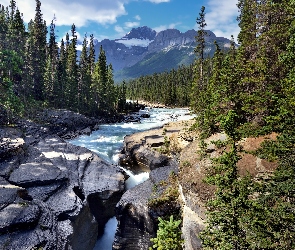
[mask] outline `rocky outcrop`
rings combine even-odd
[[[176,166],[164,166],[151,171],[149,179],[143,183],[125,192],[120,201],[116,207],[116,216],[118,221],[118,225],[113,246],[113,249],[128,250],[144,250],[149,248],[152,244],[150,239],[156,236],[157,225],[159,216],[163,216],[168,214],[167,211],[171,209],[177,213],[177,209],[179,210],[181,206],[171,207],[171,203],[167,203],[167,206],[155,209],[151,205],[151,198],[158,199],[154,195],[156,186],[161,186],[163,182],[167,181],[171,172],[177,171]]]
[[[139,165],[139,166],[147,168],[151,170],[168,164],[169,159],[168,156],[162,154],[155,150],[156,149],[150,146],[159,146],[163,145],[164,141],[164,136],[160,136],[156,135],[152,136],[149,136],[149,133],[154,134],[156,130],[151,130],[150,132],[146,132],[138,133],[131,135],[125,136],[124,141],[123,152],[122,150],[123,155],[120,159],[120,164],[124,165],[128,167]],[[150,141],[158,141],[155,145]]]
[[[51,125],[57,129],[51,128],[49,122],[40,125],[26,121],[19,122],[20,128],[1,128],[0,152],[1,156],[0,165],[0,249],[77,249],[93,249],[98,236],[102,234],[106,221],[115,215],[115,206],[124,191],[124,181],[125,177],[121,169],[105,162],[89,150],[70,144],[54,134],[54,131],[64,131],[64,126],[68,132],[75,124],[66,113],[63,122],[50,115],[48,119],[57,119],[55,124]],[[85,119],[84,122],[77,123],[77,127],[83,128],[86,124]]]

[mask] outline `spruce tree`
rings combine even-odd
[[[30,34],[32,37],[32,46],[29,52],[32,59],[31,63],[32,70],[32,78],[33,94],[35,99],[42,101],[44,100],[44,75],[46,63],[46,40],[47,30],[46,23],[43,19],[43,16],[41,12],[41,4],[40,0],[36,0],[36,5],[35,16],[32,27],[32,34]]]
[[[86,111],[90,108],[89,107],[90,91],[91,77],[88,60],[87,49],[87,37],[85,36],[83,41],[82,50],[80,57],[79,64],[79,100],[78,100],[80,108],[78,109]]]
[[[65,107],[65,103],[64,100],[66,100],[66,91],[67,81],[66,62],[66,53],[64,41],[62,38],[60,48],[59,58],[57,66],[57,80],[58,84],[56,87],[56,107],[59,108]]]
[[[199,68],[196,69],[199,70],[199,88],[202,88],[204,84],[204,78],[203,80],[204,75],[204,71],[203,73],[204,68],[205,50],[206,41],[205,38],[207,34],[208,33],[204,30],[207,25],[205,21],[205,8],[203,5],[201,8],[201,13],[200,11],[199,16],[196,20],[196,21],[199,26],[198,33],[196,37],[197,47],[196,45],[195,52],[198,59],[199,57]]]
[[[238,131],[239,122],[238,121],[238,115],[231,109],[223,118],[221,121],[221,126],[229,138],[228,146],[230,147],[228,151],[223,153],[220,157],[213,159],[213,165],[207,176],[206,181],[208,183],[216,186],[215,196],[207,204],[207,211],[206,228],[201,234],[202,244],[204,249],[225,250],[233,250],[248,249],[248,243],[246,239],[246,231],[242,223],[244,214],[248,210],[249,204],[248,197],[250,193],[249,186],[251,182],[249,177],[241,177],[238,175],[237,164],[240,158],[238,151],[237,143],[240,139],[240,135]]]
[[[50,27],[50,31],[49,42],[47,48],[47,56],[46,67],[44,77],[44,87],[46,99],[51,105],[56,107],[56,105],[58,102],[57,98],[59,98],[60,84],[59,86],[58,79],[57,71],[58,65],[58,46],[56,41],[55,28],[54,20],[52,20]]]
[[[67,40],[66,45],[67,59],[66,63],[67,79],[66,90],[65,88],[66,93],[66,97],[67,107],[72,110],[77,111],[78,111],[78,97],[79,93],[78,84],[79,80],[78,79],[78,75],[77,54],[77,43],[76,28],[74,24],[73,24],[71,28],[71,38],[70,43],[67,37]]]

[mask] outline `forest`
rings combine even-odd
[[[239,0],[237,5],[239,9],[238,21],[240,29],[237,46],[232,36],[230,50],[224,51],[215,42],[216,50],[212,59],[205,54],[206,18],[205,6],[202,8],[196,21],[199,27],[196,39],[197,45],[195,49],[196,59],[193,65],[168,72],[143,77],[127,82],[127,96],[153,101],[157,100],[168,105],[190,106],[197,116],[194,127],[200,134],[201,157],[208,157],[204,140],[215,133],[224,132],[228,138],[225,142],[215,141],[216,145],[224,150],[221,156],[212,160],[212,167],[208,171],[204,182],[214,187],[215,191],[213,198],[207,201],[206,228],[200,233],[203,249],[222,250],[259,249],[288,250],[295,249],[295,128],[295,0],[282,0],[278,1],[268,0],[263,1]],[[276,171],[253,177],[250,173],[240,174],[237,165],[243,153],[250,153],[277,164]],[[256,137],[275,133],[277,139],[264,141],[261,148],[253,152],[248,152],[242,148],[240,143],[243,138]],[[167,234],[168,226],[163,224],[159,232]],[[165,240],[159,237],[156,241],[164,245]],[[182,242],[179,237],[179,250]],[[163,249],[173,249],[168,247]]]
[[[169,72],[157,73],[152,75],[142,76],[136,79],[131,80],[124,84],[126,87],[126,95],[128,99],[139,100],[144,100],[153,103],[158,103],[164,104],[171,107],[173,106],[180,107],[188,107],[190,104],[193,75],[193,65],[185,66],[184,65],[176,69],[174,69]]]
[[[36,0],[36,9],[34,19],[29,22],[26,29],[21,13],[16,6],[16,0],[11,0],[10,5],[6,7],[0,5],[0,102],[10,115],[23,115],[30,116],[34,110],[40,107],[47,108],[60,108],[67,109],[89,115],[108,115],[122,110],[125,105],[125,90],[120,86],[115,86],[113,79],[113,73],[112,64],[108,65],[104,51],[101,46],[98,59],[95,63],[95,53],[93,41],[93,35],[90,35],[90,42],[88,46],[86,35],[84,38],[82,51],[79,58],[77,56],[77,43],[76,28],[74,23],[71,28],[71,34],[67,34],[65,40],[62,39],[60,44],[57,43],[57,38],[55,30],[54,17],[52,21],[48,32],[47,25],[42,16],[40,0]]]
[[[203,249],[295,249],[295,198],[295,96],[295,1],[283,0],[278,1],[268,0],[262,1],[238,0],[239,15],[238,19],[240,32],[237,38],[239,46],[235,45],[233,38],[230,49],[226,54],[217,45],[215,54],[212,59],[206,58],[204,53],[205,43],[204,37],[206,24],[205,15],[205,7],[202,8],[197,19],[199,27],[196,51],[197,58],[194,67],[194,77],[192,89],[191,106],[197,116],[195,127],[199,130],[201,140],[217,132],[225,132],[228,138],[226,142],[216,142],[217,145],[226,147],[223,154],[216,159],[212,159],[213,165],[206,175],[205,182],[215,187],[215,196],[207,202],[207,217],[206,228],[201,234]],[[272,134],[276,134],[276,140],[268,140],[264,142],[261,149],[251,153],[269,161],[276,162],[278,166],[275,171],[261,176],[252,176],[248,173],[243,175],[238,171],[237,164],[245,150],[239,145],[243,138]]]

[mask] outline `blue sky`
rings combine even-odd
[[[154,29],[158,32],[168,28],[175,28],[183,32],[192,29],[197,29],[196,20],[203,4],[206,9],[206,17],[207,29],[213,31],[217,36],[221,36],[229,38],[232,34],[236,39],[239,29],[236,19],[238,14],[238,10],[236,6],[238,0],[140,0],[41,0],[41,9],[45,20],[50,23],[54,15],[56,16],[56,25],[59,38],[64,37],[66,33],[74,22],[77,28],[78,37],[84,37],[85,33],[94,35],[99,41],[106,38],[111,39],[121,38],[133,28],[143,26],[147,26]],[[24,16],[24,21],[26,22],[34,18],[35,10],[35,0],[17,0],[17,5]],[[1,0],[1,4],[8,6],[10,0]]]

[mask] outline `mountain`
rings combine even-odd
[[[113,40],[105,39],[95,45],[95,48],[98,53],[101,44],[106,54],[108,63],[113,65],[115,82],[119,82],[125,79],[129,79],[138,77],[142,75],[151,74],[159,72],[168,71],[183,64],[186,65],[192,63],[195,58],[194,49],[196,47],[195,36],[197,35],[197,31],[193,30],[189,30],[183,33],[176,29],[169,29],[157,32],[146,26],[134,28],[122,38]],[[206,38],[206,48],[205,50],[208,56],[212,56],[215,50],[214,41],[216,40],[220,46],[220,47],[225,49],[229,47],[230,40],[222,37],[216,37],[214,33],[208,30]]]

